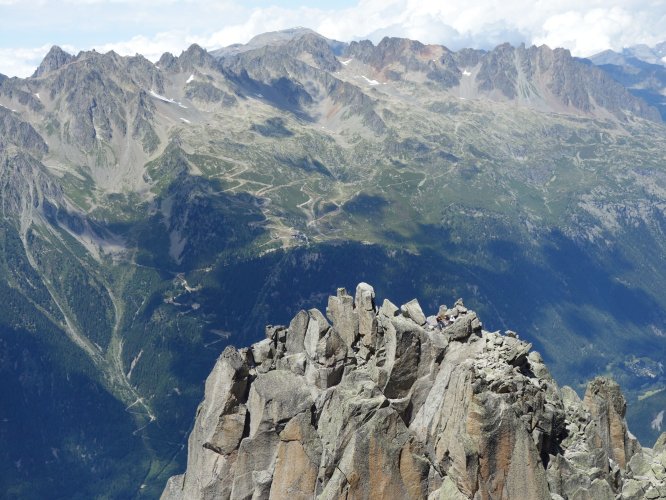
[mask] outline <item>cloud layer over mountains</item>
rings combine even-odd
[[[368,38],[376,42],[385,36],[406,37],[428,43],[443,44],[455,50],[464,47],[491,48],[503,42],[537,44],[568,48],[576,56],[588,56],[606,49],[617,49],[641,43],[652,45],[666,38],[663,28],[666,23],[666,3],[643,0],[533,2],[529,0],[457,2],[442,2],[438,0],[362,0],[354,2],[303,2],[286,0],[241,2],[233,0],[211,4],[202,0],[113,0],[69,0],[20,2],[16,0],[0,0],[0,29],[4,34],[0,50],[0,72],[12,76],[28,76],[52,44],[65,45],[72,51],[94,48],[101,51],[114,50],[122,55],[141,53],[153,61],[166,51],[178,53],[194,42],[211,49],[248,41],[255,34],[304,25],[328,37],[346,41]]]

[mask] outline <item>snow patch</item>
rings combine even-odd
[[[183,273],[179,273],[176,278],[188,293],[199,291],[202,287],[201,285],[198,285],[194,287],[190,287]]]
[[[378,85],[379,85],[379,82],[375,80],[370,79],[363,75],[360,76],[371,86]]]
[[[661,410],[655,417],[652,421],[651,424],[651,428],[656,431],[661,432],[664,414],[664,410]]]
[[[191,121],[185,118],[180,117],[182,118],[179,119],[185,123],[190,124],[191,122]]]
[[[340,61],[342,65],[346,66],[354,59],[349,59],[345,61]]]
[[[35,93],[34,95],[39,99],[40,99],[40,97],[39,93]]]
[[[127,379],[130,379],[132,374],[133,370],[140,359],[143,353],[143,349],[141,349],[137,356],[133,359],[130,365],[130,369],[128,373],[127,374]]]
[[[152,90],[149,91],[149,92],[151,96],[155,98],[171,104],[176,104],[180,107],[186,109],[187,109],[187,106],[185,106],[180,102],[178,102],[173,99],[168,98],[159,94],[158,94]]]
[[[175,103],[175,101],[159,94],[158,94],[152,90],[150,90],[150,95],[153,97],[166,102],[171,103]]]
[[[466,69],[462,72],[463,76],[471,76],[471,72],[470,72]]]
[[[194,79],[194,74],[191,74],[187,80],[186,79],[186,84],[187,84],[193,81]]]

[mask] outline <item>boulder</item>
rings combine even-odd
[[[307,329],[304,338],[304,348],[307,355],[310,359],[315,359],[317,356],[317,347],[320,341],[330,327],[330,325],[322,313],[316,309],[310,309],[308,312],[309,319]]]
[[[359,333],[363,345],[374,350],[377,333],[377,322],[375,302],[375,293],[373,287],[365,283],[359,283],[356,289],[355,300],[356,312],[358,317]]]
[[[388,299],[385,298],[379,311],[379,314],[385,317],[390,318],[395,316],[399,314],[400,309]]]
[[[388,369],[388,379],[382,390],[388,398],[400,398],[406,396],[418,376],[418,369],[421,352],[421,333],[425,334],[419,325],[408,319],[397,315],[391,321],[392,326],[391,336],[396,339]]]
[[[335,327],[337,332],[344,341],[348,347],[352,347],[356,341],[359,334],[359,321],[357,313],[354,310],[354,299],[347,292],[344,288],[339,288],[335,297],[329,297],[327,309],[327,315]]]
[[[475,313],[469,313],[464,315],[454,316],[455,320],[454,322],[443,329],[443,333],[448,336],[450,340],[462,342],[467,340],[473,333],[477,333],[481,331],[481,325]]]
[[[271,358],[274,351],[273,340],[267,338],[253,345],[251,349],[254,361],[258,366]]]
[[[626,409],[626,402],[617,383],[610,379],[601,377],[597,377],[588,384],[583,403],[595,424],[596,429],[593,438],[594,444],[605,452],[609,459],[614,460],[623,470],[631,458],[640,448],[636,440],[628,433],[625,419]]]
[[[426,317],[423,312],[420,305],[416,299],[414,299],[402,305],[400,309],[402,313],[413,321],[417,324],[422,326],[426,324]]]
[[[295,354],[304,352],[304,345],[305,337],[308,327],[310,317],[307,311],[301,309],[289,324],[286,340],[286,351],[291,354]]]

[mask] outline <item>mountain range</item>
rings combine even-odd
[[[606,72],[615,80],[623,85],[634,95],[643,99],[648,103],[658,109],[663,119],[666,119],[666,41],[651,48],[643,45],[627,48],[619,52],[608,50],[590,57],[591,61]]]
[[[630,426],[643,443],[655,442],[666,404],[663,361],[666,333],[665,295],[666,129],[659,108],[602,64],[576,59],[565,49],[501,45],[490,51],[459,50],[402,39],[340,43],[301,28],[259,36],[248,44],[209,52],[195,45],[178,56],[164,54],[158,62],[92,51],[71,55],[54,46],[30,79],[0,77],[0,297],[1,417],[0,488],[12,497],[119,498],[160,495],[168,476],[184,471],[186,441],[207,374],[226,345],[247,345],[263,337],[263,324],[286,322],[305,304],[322,305],[330,290],[364,280],[401,301],[417,296],[426,309],[461,296],[486,318],[488,331],[512,326],[542,354],[557,381],[581,391],[594,375],[613,375],[628,396]]]

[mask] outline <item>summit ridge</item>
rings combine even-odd
[[[416,299],[398,307],[387,299],[378,308],[373,287],[360,282],[353,297],[341,288],[328,301],[327,318],[318,309],[301,310],[287,326],[266,326],[266,338],[248,348],[226,347],[206,382],[205,399],[199,407],[188,447],[187,472],[170,479],[161,499],[229,498],[234,499],[305,498],[552,499],[615,499],[666,498],[666,432],[652,449],[642,448],[628,430],[625,419],[626,403],[617,383],[604,377],[592,380],[582,401],[572,388],[557,386],[539,354],[513,332],[485,332],[476,314],[459,301],[452,307],[441,306],[436,316],[426,317]]]

